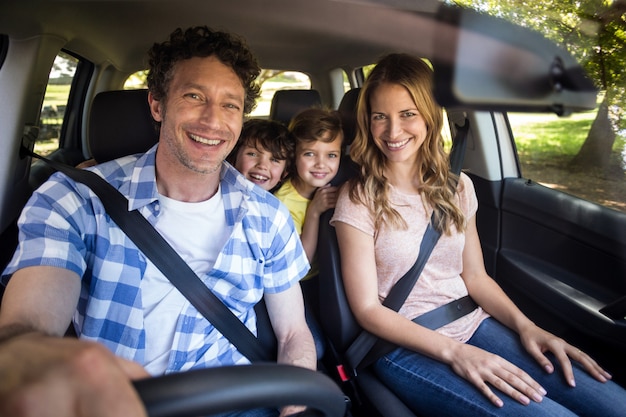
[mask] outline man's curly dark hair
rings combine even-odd
[[[204,57],[215,56],[224,64],[232,68],[241,81],[245,89],[244,114],[249,114],[255,107],[260,88],[256,83],[256,79],[261,70],[256,59],[243,39],[233,34],[220,31],[215,31],[205,26],[197,26],[183,30],[179,28],[172,32],[169,40],[162,43],[155,43],[148,52],[149,58],[148,88],[156,100],[166,99],[174,67],[177,62],[195,57]]]

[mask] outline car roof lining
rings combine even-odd
[[[234,0],[223,2],[217,7],[210,2],[187,0],[172,2],[153,0],[115,1],[101,0],[79,1],[58,1],[8,0],[0,8],[10,7],[11,13],[0,13],[0,28],[14,38],[23,38],[45,33],[62,37],[68,41],[64,48],[97,63],[108,61],[121,71],[133,72],[146,67],[145,54],[153,42],[164,40],[175,27],[205,25],[238,33],[246,39],[264,68],[291,68],[302,72],[326,70],[341,63],[347,67],[355,67],[367,64],[388,51],[392,41],[396,51],[399,39],[407,38],[404,42],[407,49],[422,56],[431,56],[433,27],[432,14],[429,19],[420,19],[419,14],[409,14],[374,4],[363,8],[363,2],[322,0],[311,2],[292,2],[288,0],[265,0],[261,2]],[[426,10],[436,10],[440,3],[435,0],[426,1]],[[133,25],[132,21],[138,19],[149,21],[150,25]],[[379,11],[373,15],[368,7],[379,7]],[[122,53],[117,46],[121,42],[127,44]],[[5,20],[1,15],[12,16]]]

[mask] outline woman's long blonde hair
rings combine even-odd
[[[374,91],[382,84],[395,84],[403,86],[410,94],[425,122],[427,129],[427,135],[419,151],[417,172],[421,185],[421,193],[426,207],[434,210],[434,227],[442,233],[451,234],[451,224],[459,231],[465,230],[465,216],[454,200],[455,188],[457,177],[449,172],[449,163],[448,156],[444,150],[441,132],[443,125],[443,112],[436,102],[432,93],[433,77],[431,68],[422,60],[407,54],[394,53],[385,56],[378,62],[363,86],[357,105],[357,131],[355,139],[350,148],[350,156],[360,167],[360,174],[349,183],[349,196],[352,201],[368,205],[372,211],[375,221],[375,228],[377,232],[383,224],[394,227],[406,228],[405,221],[389,202],[389,183],[384,174],[386,159],[384,155],[374,142],[370,129],[371,114],[370,99]]]

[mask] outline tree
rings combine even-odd
[[[127,83],[132,85],[136,88],[147,88],[147,75],[148,71],[144,70],[132,74],[127,81]],[[261,87],[264,82],[286,71],[281,70],[267,70],[263,69],[260,74],[256,81]]]
[[[509,20],[515,23],[538,31],[548,38],[567,49],[581,64],[604,95],[595,120],[581,149],[570,163],[570,167],[578,169],[583,168],[608,167],[617,132],[623,130],[626,126],[623,114],[626,102],[626,73],[623,69],[626,63],[626,0],[543,0],[539,2],[532,0],[454,0],[454,3]]]
[[[262,69],[261,73],[257,79],[257,82],[261,87],[265,81],[279,75],[280,74],[286,72],[282,70],[270,70]]]

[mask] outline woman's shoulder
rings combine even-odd
[[[350,205],[366,205],[369,200],[363,190],[362,184],[354,179],[352,179],[345,182],[339,186],[338,196],[338,200],[337,204],[339,204],[339,200],[343,201],[341,204]]]
[[[457,188],[460,193],[464,193],[466,194],[468,193],[473,194],[475,191],[473,182],[469,175],[468,176],[465,172],[461,172],[459,176],[459,179]]]
[[[363,193],[360,192],[361,188],[350,182],[345,182],[340,188],[335,208],[333,219],[337,220],[352,219],[362,219],[371,217],[371,213],[367,205],[368,200],[364,198]],[[356,187],[353,191],[352,187]]]
[[[466,212],[466,215],[470,215],[474,213],[477,209],[478,203],[473,182],[471,178],[465,173],[461,171],[457,188],[461,204],[461,208]]]

